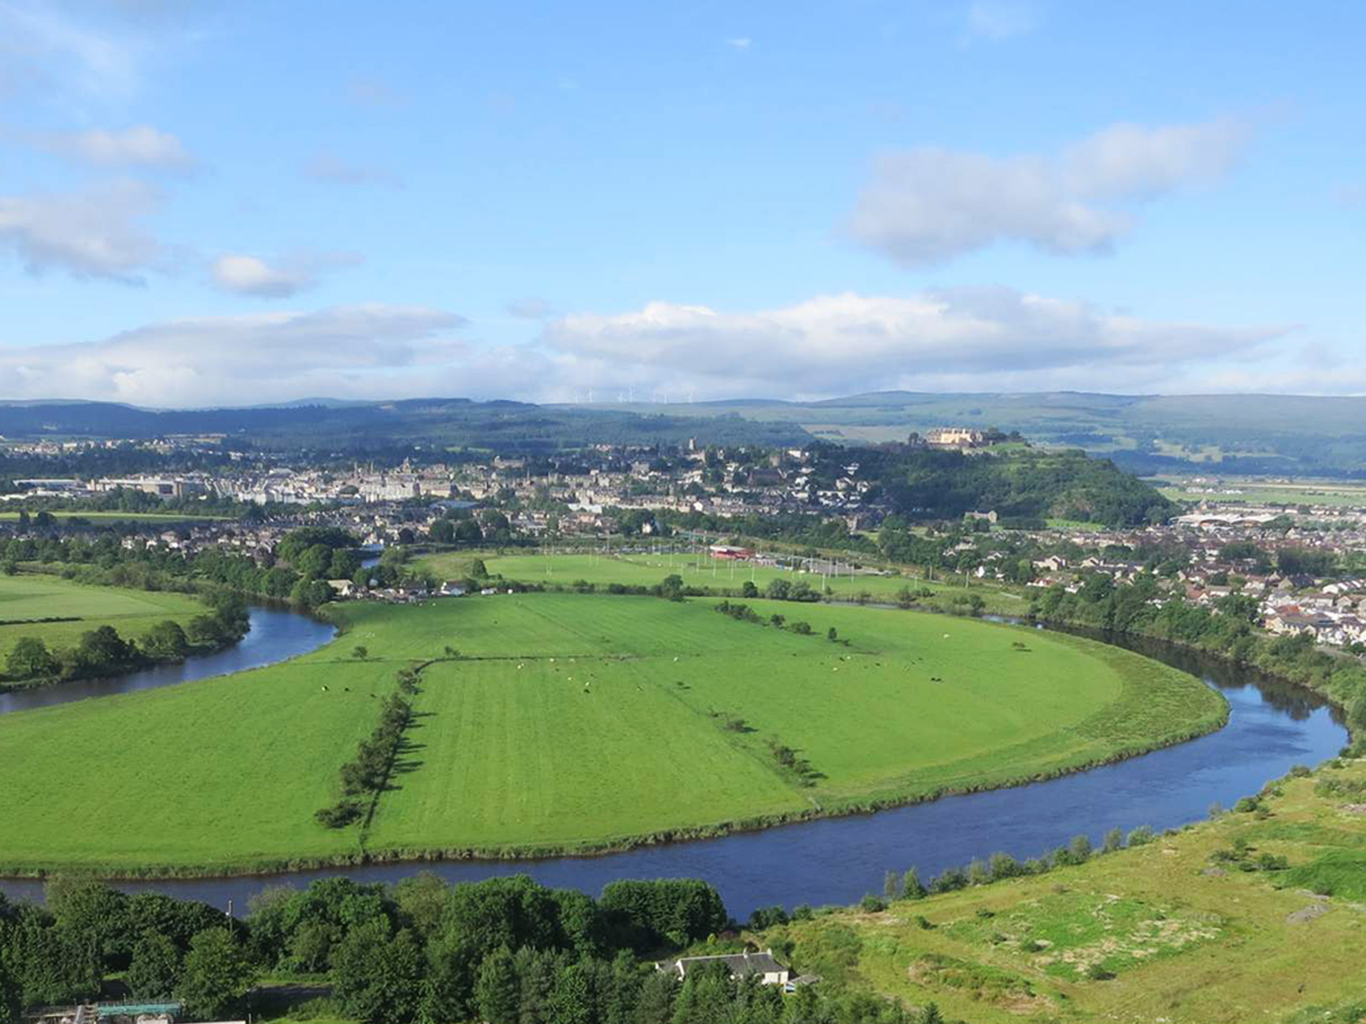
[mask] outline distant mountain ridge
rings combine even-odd
[[[531,452],[559,450],[593,444],[680,444],[699,434],[705,443],[784,446],[810,443],[811,435],[795,423],[768,423],[731,414],[700,421],[694,417],[593,408],[559,408],[512,401],[432,398],[352,403],[287,403],[269,406],[178,410],[155,410],[109,402],[0,402],[0,435],[12,440],[95,438],[143,440],[171,435],[225,435],[231,439],[269,448],[299,447],[357,452],[414,444]]]
[[[224,433],[271,445],[335,445],[349,449],[423,441],[460,445],[543,450],[595,443],[679,443],[695,436],[701,443],[795,445],[817,438],[845,444],[898,440],[942,425],[970,425],[1015,430],[1041,445],[1079,448],[1140,473],[1182,472],[1366,477],[1366,398],[1283,395],[1119,395],[1085,392],[1000,393],[933,393],[890,391],[811,401],[748,399],[662,404],[539,405],[503,399],[432,398],[366,402],[316,398],[267,405],[186,410],[152,410],[119,403],[70,401],[0,401],[0,434],[10,438],[71,436],[144,438],[172,434]]]

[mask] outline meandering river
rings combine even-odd
[[[718,887],[731,913],[742,919],[760,905],[851,904],[869,892],[880,892],[885,871],[917,867],[923,881],[945,869],[1000,850],[1021,859],[1034,857],[1084,832],[1097,845],[1107,830],[1148,825],[1163,831],[1206,817],[1212,805],[1230,806],[1298,763],[1312,765],[1336,754],[1348,736],[1337,715],[1316,695],[1166,644],[1120,641],[1124,645],[1195,674],[1222,691],[1232,707],[1228,725],[1214,734],[1112,765],[1032,785],[956,797],[872,814],[820,820],[709,840],[664,845],[604,856],[504,862],[473,861],[367,865],[268,876],[118,883],[130,892],[152,889],[245,911],[250,895],[269,885],[305,886],[315,878],[344,874],[363,882],[392,882],[425,869],[454,882],[524,872],[551,886],[576,888],[596,896],[614,878],[702,877]],[[310,651],[331,639],[333,628],[286,611],[253,610],[251,632],[238,646],[217,654],[116,679],[70,684],[0,696],[0,713],[153,687],[257,667]],[[41,898],[41,882],[0,879],[0,891],[19,898]]]

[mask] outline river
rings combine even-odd
[[[851,904],[869,892],[880,892],[885,871],[917,867],[924,882],[948,867],[1001,851],[1022,859],[1034,857],[1084,832],[1098,845],[1106,830],[1149,825],[1161,831],[1205,818],[1214,804],[1229,807],[1298,763],[1313,765],[1337,753],[1348,733],[1328,705],[1313,694],[1171,646],[1127,640],[1122,644],[1198,675],[1225,695],[1232,708],[1227,726],[1214,734],[1126,761],[1041,783],[963,796],[870,814],[820,820],[720,838],[657,846],[604,856],[504,862],[470,861],[372,865],[296,872],[275,876],[118,883],[128,891],[157,890],[243,911],[251,895],[269,885],[303,886],[317,878],[343,874],[362,882],[392,882],[425,869],[452,881],[473,881],[522,871],[550,886],[576,888],[596,896],[607,882],[620,878],[701,877],[716,885],[732,914],[742,919],[760,905]],[[257,609],[249,637],[231,651],[127,678],[0,696],[0,712],[19,709],[5,704],[17,698],[25,708],[55,702],[53,692],[79,686],[86,697],[146,688],[256,666],[312,649],[331,637],[331,628],[290,613]],[[17,898],[40,898],[41,883],[29,880],[0,880],[0,891]]]
[[[288,611],[253,606],[250,610],[250,630],[244,638],[232,646],[208,655],[192,657],[180,663],[159,666],[122,676],[70,682],[0,694],[0,714],[155,688],[258,668],[312,651],[333,638],[337,632],[334,626]]]

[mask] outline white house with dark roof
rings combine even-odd
[[[742,980],[751,976],[758,976],[763,985],[786,985],[790,978],[789,968],[776,961],[770,949],[762,952],[720,955],[685,957],[673,961],[655,964],[658,970],[676,971],[680,980],[686,979],[689,970],[712,963],[724,963],[733,979]]]

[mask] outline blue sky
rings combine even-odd
[[[666,4],[365,4],[0,1],[0,398],[98,397],[156,406],[250,403],[308,397],[502,396],[535,400],[826,396],[872,389],[1366,392],[1361,322],[1366,173],[1360,40],[1366,36],[1366,7],[1355,3],[1066,3],[1059,0]]]

